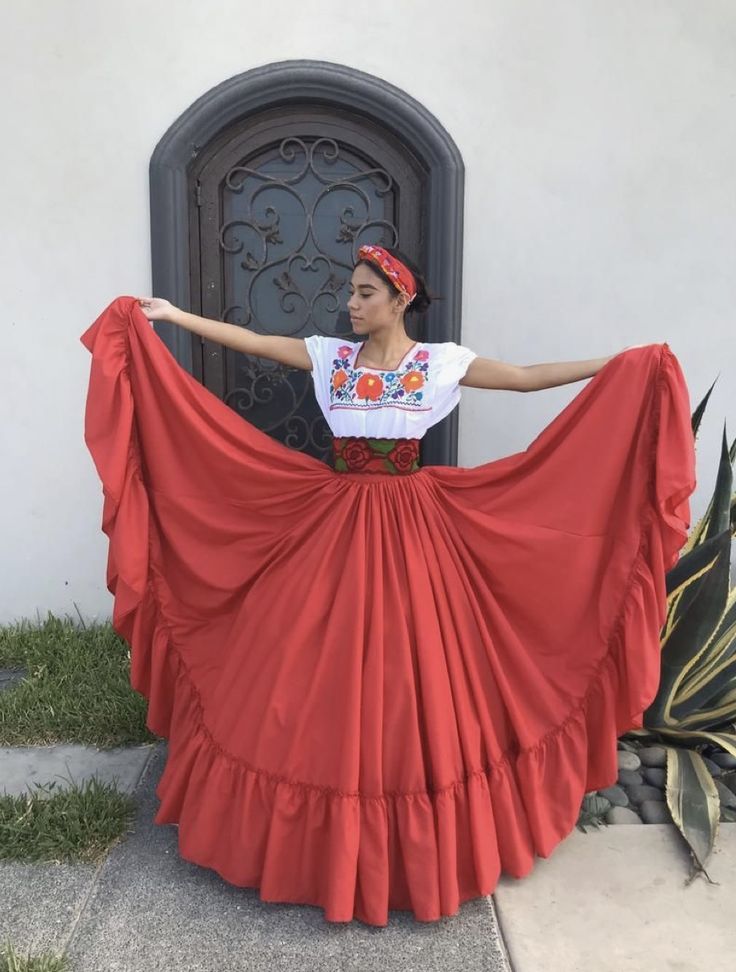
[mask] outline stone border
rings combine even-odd
[[[603,818],[606,824],[674,824],[665,798],[666,778],[666,749],[660,745],[647,745],[639,747],[624,745],[619,739],[618,754],[618,779],[616,784],[594,792],[598,796],[602,797],[610,804]],[[700,755],[713,778],[721,800],[721,808],[728,807],[736,810],[736,758],[726,753],[717,753],[711,758]],[[722,811],[721,822],[725,818]]]

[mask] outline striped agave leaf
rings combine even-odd
[[[673,820],[687,842],[698,865],[703,868],[714,846],[720,815],[719,794],[700,752],[706,747],[717,748],[736,757],[736,589],[730,590],[730,565],[731,537],[736,533],[736,496],[733,492],[733,463],[736,456],[736,439],[728,449],[724,428],[719,466],[713,495],[704,515],[693,528],[675,566],[666,574],[667,612],[661,635],[661,675],[658,693],[644,714],[643,728],[631,731],[623,737],[647,738],[664,744],[667,750],[666,798]],[[713,385],[692,415],[692,430],[695,437]]]
[[[680,554],[679,562],[667,573],[668,608],[661,636],[662,656],[660,685],[656,696],[645,714],[644,726],[648,728],[685,728],[683,721],[693,716],[697,718],[703,705],[707,703],[716,709],[724,695],[736,686],[736,642],[734,638],[736,623],[736,594],[730,591],[731,509],[733,477],[732,462],[724,434],[715,490],[707,511],[696,526],[700,540],[688,551]],[[730,721],[728,710],[720,721]],[[730,718],[736,720],[736,706]],[[706,722],[703,728],[715,728]]]
[[[667,803],[674,822],[686,837],[697,866],[703,869],[712,851],[718,829],[720,813],[720,801],[717,789],[703,760],[697,752],[681,749],[667,748]]]

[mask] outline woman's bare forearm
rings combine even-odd
[[[593,359],[545,363],[523,366],[526,374],[526,391],[534,391],[566,384],[594,376],[614,355]]]
[[[241,326],[202,317],[185,311],[179,308],[174,308],[169,318],[171,322],[185,329],[198,334],[203,338],[245,353],[255,352],[255,343],[258,339],[258,335]]]

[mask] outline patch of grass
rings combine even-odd
[[[131,688],[129,680],[130,666],[129,646],[117,634],[110,623],[79,624],[69,617],[61,619],[49,612],[46,621],[35,624],[27,620],[0,628],[0,667],[23,666],[28,673],[21,682],[0,694],[0,746],[47,745],[59,742],[88,744],[102,748],[151,742],[158,738],[145,726],[147,701]]]
[[[0,793],[0,860],[12,861],[58,863],[96,863],[106,855],[110,848],[130,831],[136,807],[133,797],[116,789],[113,785],[92,777],[80,785],[75,784],[53,793],[54,783],[43,786],[38,784],[26,794],[14,796]]]
[[[6,939],[5,943],[0,949],[0,972],[68,972],[69,968],[67,959],[63,956],[58,956],[49,952],[45,952],[35,956],[31,956],[30,951],[24,956],[19,955],[10,941]]]

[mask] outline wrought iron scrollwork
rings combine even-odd
[[[394,246],[399,237],[394,220],[396,186],[390,173],[329,137],[317,137],[312,140],[292,135],[229,168],[221,182],[219,205],[221,218],[217,233],[227,308],[223,319],[266,333],[296,336],[339,333],[341,299],[347,300],[347,288],[359,245],[365,242]],[[311,394],[309,373],[229,351],[232,376],[224,400],[248,419],[291,446],[328,458],[332,436]]]

